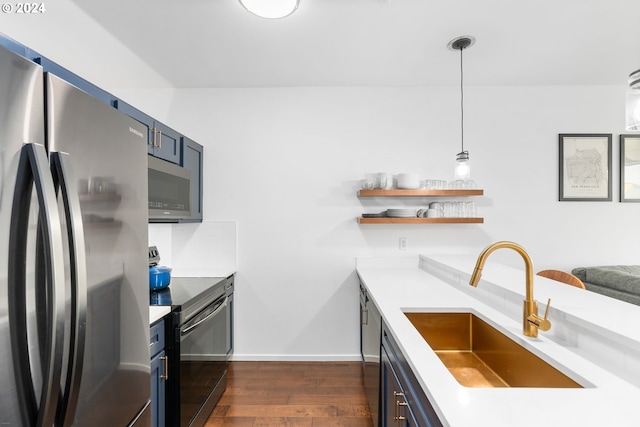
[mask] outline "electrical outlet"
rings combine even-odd
[[[408,239],[405,237],[400,237],[399,240],[399,249],[402,250],[406,250],[408,245]]]

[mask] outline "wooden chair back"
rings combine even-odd
[[[574,286],[582,289],[586,289],[584,283],[577,277],[575,275],[558,270],[543,270],[539,272],[538,271],[537,275]]]

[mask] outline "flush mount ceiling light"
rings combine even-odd
[[[300,0],[239,0],[240,4],[249,12],[260,17],[272,19],[283,18],[290,15],[298,8]]]
[[[627,89],[626,104],[626,130],[631,131],[640,131],[640,69],[630,74],[628,82],[630,87]]]
[[[468,180],[470,176],[469,152],[464,149],[464,107],[463,68],[463,50],[472,46],[475,44],[475,37],[466,35],[464,36],[456,37],[447,44],[448,49],[460,52],[460,92],[461,96],[460,100],[461,116],[461,151],[456,156],[456,166],[454,172],[454,176],[456,180]]]

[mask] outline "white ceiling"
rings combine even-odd
[[[399,86],[454,85],[459,81],[459,54],[446,49],[447,43],[456,36],[467,34],[476,36],[477,44],[464,52],[465,83],[483,85],[623,85],[629,73],[640,67],[640,0],[301,0],[299,9],[291,16],[278,20],[261,19],[246,12],[236,0],[72,0],[75,5],[176,88],[218,87],[323,86]]]

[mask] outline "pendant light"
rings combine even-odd
[[[298,8],[300,0],[239,0],[240,4],[249,12],[260,17],[272,19],[283,18],[290,15]]]
[[[448,43],[447,47],[451,50],[460,52],[460,87],[461,129],[461,151],[456,156],[456,163],[454,171],[454,180],[463,180],[465,181],[470,179],[470,163],[469,152],[464,149],[464,94],[463,79],[464,75],[463,70],[463,50],[472,46],[475,44],[475,38],[472,36],[467,35],[457,37]]]
[[[626,97],[626,130],[631,131],[640,131],[640,69],[639,69],[630,74],[628,82],[629,86]]]

